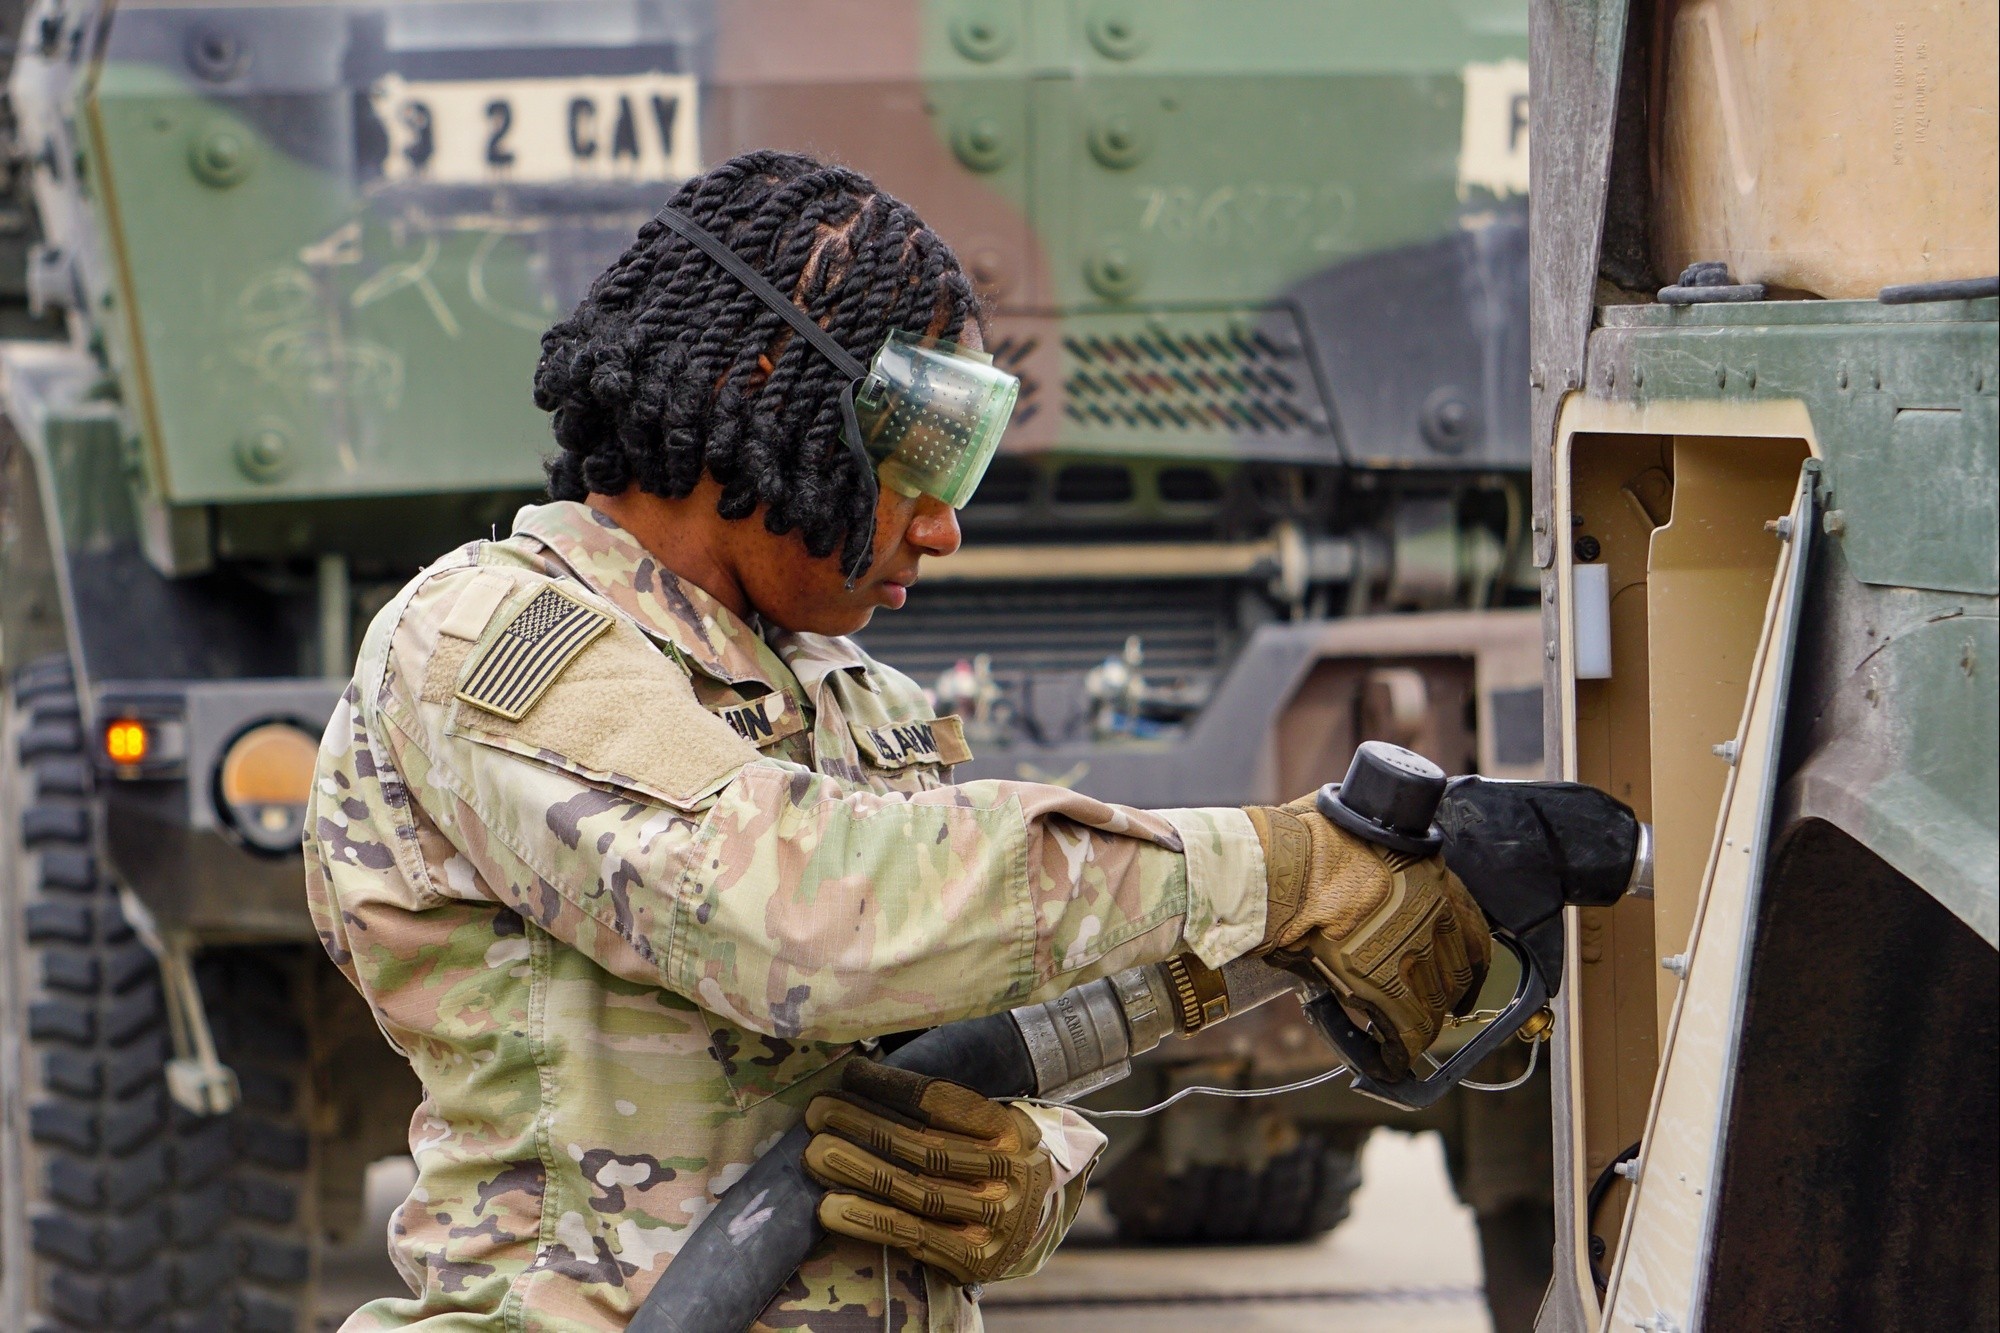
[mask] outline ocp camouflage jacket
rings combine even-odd
[[[1259,941],[1264,907],[1262,855],[1239,810],[1137,811],[1046,785],[986,781],[948,786],[949,765],[966,756],[955,718],[935,719],[920,689],[843,639],[757,630],[657,563],[631,535],[583,504],[525,508],[508,540],[469,544],[419,574],[375,619],[321,750],[305,845],[309,901],[324,944],[427,1090],[410,1128],[418,1182],[391,1225],[391,1251],[414,1296],[373,1301],[350,1328],[621,1329],[694,1226],[867,1038],[999,1010],[1186,947],[1218,966]],[[823,1245],[765,1316],[773,1328],[977,1329],[974,1302],[900,1253],[840,1240]]]

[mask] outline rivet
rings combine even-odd
[[[1099,116],[1088,130],[1087,143],[1092,156],[1103,166],[1113,169],[1125,169],[1143,160],[1149,146],[1149,139],[1142,126],[1131,114],[1122,110],[1110,110]]]
[[[970,273],[975,283],[982,291],[996,295],[1005,293],[1011,286],[1011,271],[1003,251],[995,245],[974,246],[969,255]]]
[[[190,33],[185,52],[189,67],[206,82],[219,83],[233,79],[245,71],[249,64],[249,52],[237,34],[220,28],[201,27]]]
[[[238,466],[252,480],[269,483],[282,479],[291,469],[292,459],[289,436],[286,431],[274,424],[252,428],[237,439],[235,455]]]
[[[1000,122],[995,117],[982,115],[974,117],[956,126],[952,133],[952,148],[963,165],[974,171],[987,172],[996,170],[1007,164],[1013,156],[1013,145]]]
[[[1104,246],[1085,262],[1085,276],[1090,286],[1101,296],[1115,300],[1128,297],[1139,289],[1142,276],[1142,265],[1121,246],[1114,243]]]
[[[959,16],[951,24],[950,35],[953,46],[966,59],[981,63],[987,63],[997,59],[1013,47],[1013,31],[1000,15],[982,8]]]
[[[213,187],[228,188],[241,182],[249,174],[253,164],[254,148],[247,132],[229,121],[210,123],[191,138],[188,151],[190,168],[198,179]]]
[[[1128,60],[1143,52],[1147,44],[1143,31],[1133,12],[1125,5],[1106,5],[1092,15],[1085,28],[1092,45],[1107,59]]]

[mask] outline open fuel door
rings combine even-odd
[[[1603,1328],[1688,1333],[1703,1327],[1703,1303],[1717,1223],[1715,1207],[1738,1062],[1758,906],[1769,846],[1787,699],[1812,536],[1817,529],[1816,488],[1820,464],[1810,460],[1802,466],[1791,512],[1773,525],[1780,547],[1736,735],[1716,746],[1717,758],[1730,765],[1689,931],[1684,941],[1661,934],[1659,985],[1674,988],[1659,1054],[1659,1066],[1638,1155],[1625,1170],[1633,1186],[1605,1294]]]

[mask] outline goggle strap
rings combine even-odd
[[[843,570],[849,590],[853,589],[860,574],[872,557],[873,516],[879,496],[879,485],[876,474],[876,466],[863,443],[854,400],[855,387],[861,381],[857,378],[846,383],[840,394],[844,438],[857,460],[867,498],[866,511],[871,517],[869,527],[871,541],[853,560],[844,562]]]
[[[865,446],[854,402],[855,387],[867,376],[867,369],[841,346],[799,306],[754,269],[721,240],[669,204],[657,213],[657,220],[697,247],[773,310],[849,379],[840,396],[844,440],[857,459],[869,499],[868,510],[872,513],[878,491],[874,463]],[[859,559],[848,563],[843,571],[851,588],[871,554],[865,548]]]
[[[660,210],[657,219],[701,250],[767,304],[851,380],[861,380],[868,371],[802,309],[720,240],[687,216],[668,205]]]

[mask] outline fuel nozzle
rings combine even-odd
[[[1362,1071],[1382,1073],[1376,1045],[1330,993],[1306,1005],[1308,1020],[1350,1061],[1357,1091],[1411,1109],[1431,1104],[1509,1038],[1536,1019],[1563,980],[1563,907],[1610,905],[1629,891],[1651,895],[1651,833],[1626,806],[1601,791],[1573,783],[1507,782],[1471,777],[1448,779],[1435,764],[1405,748],[1371,741],[1358,748],[1344,781],[1321,788],[1315,803],[1322,815],[1352,834],[1411,856],[1440,853],[1480,906],[1498,944],[1516,956],[1522,977],[1503,1013],[1428,1077],[1381,1078]]]

